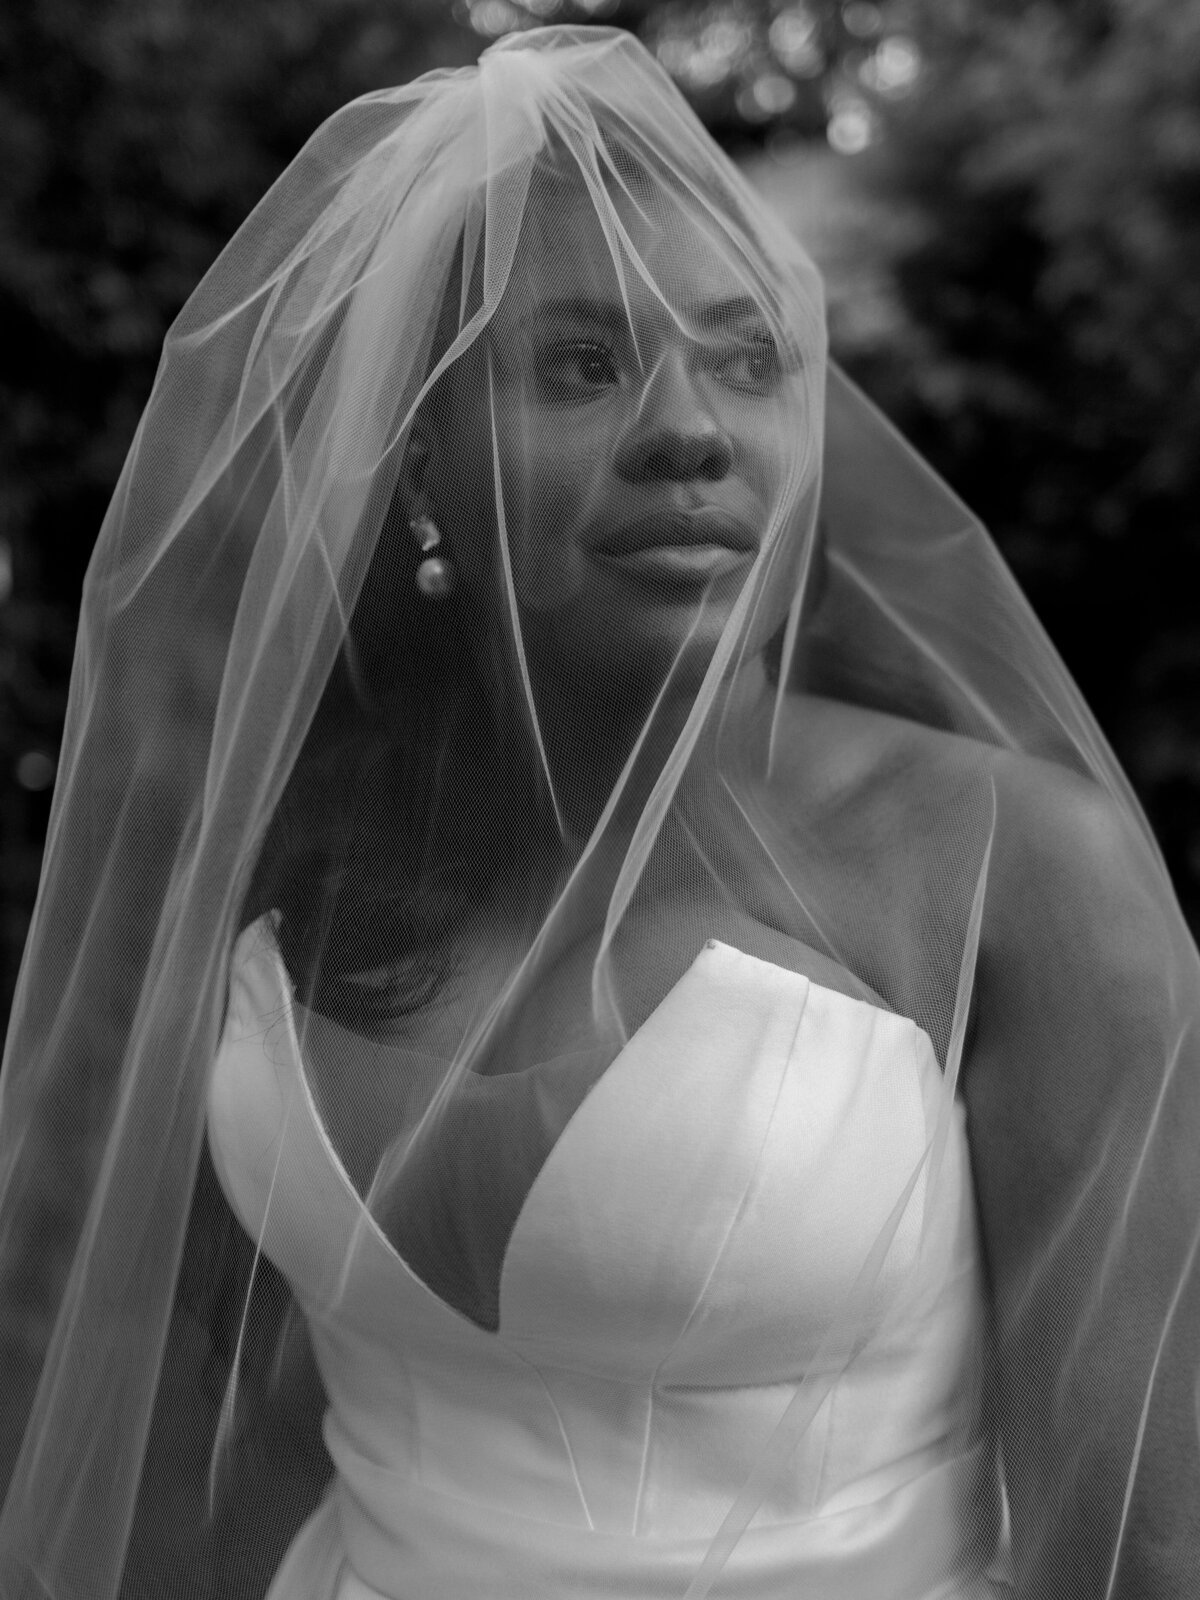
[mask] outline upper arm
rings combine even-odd
[[[978,1030],[964,1080],[973,1163],[995,1307],[1007,1460],[1018,1542],[1038,1586],[1090,1570],[1085,1592],[1103,1593],[1115,1562],[1118,1594],[1183,1595],[1195,1569],[1200,1479],[1194,1389],[1200,1318],[1194,1254],[1200,1231],[1200,973],[1155,852],[1135,822],[1097,786],[1032,765],[997,776],[996,826],[980,960]]]
[[[979,975],[979,1029],[965,1084],[968,1109],[981,1124],[980,1166],[1007,1169],[1007,1145],[1015,1142],[1023,1166],[1022,1189],[1031,1201],[1050,1204],[1061,1187],[1073,1190],[1084,1163],[1102,1190],[1120,1169],[1119,1151],[1139,1127],[1148,1130],[1171,1069],[1200,1013],[1200,969],[1156,855],[1136,823],[1098,788],[1072,776],[1038,768],[997,784],[996,828],[986,900]],[[1125,1112],[1123,1127],[1115,1122],[1118,1105]]]

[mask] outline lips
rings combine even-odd
[[[592,554],[599,564],[637,583],[647,595],[659,598],[681,595],[691,596],[743,571],[758,551],[758,539],[752,528],[724,511],[710,506],[667,507],[619,525],[595,544]]]
[[[619,559],[654,550],[679,550],[717,548],[744,555],[756,553],[759,541],[753,530],[727,513],[714,507],[702,506],[694,509],[669,508],[634,519],[620,526],[597,542],[595,552],[600,556]]]

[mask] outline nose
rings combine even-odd
[[[704,405],[678,351],[664,357],[647,383],[637,414],[618,439],[615,461],[616,472],[628,482],[721,480],[730,472],[734,452],[728,435]]]

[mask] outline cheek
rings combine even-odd
[[[547,613],[569,606],[585,590],[587,574],[581,539],[597,500],[600,474],[594,467],[595,456],[565,448],[562,439],[550,436],[532,445],[524,439],[518,449],[509,452],[504,477],[504,505],[507,540],[516,595],[523,608]]]
[[[737,408],[726,419],[727,432],[734,443],[736,472],[759,500],[767,513],[776,512],[787,494],[796,492],[797,484],[788,482],[798,471],[804,443],[803,413],[800,407],[785,400],[774,404],[769,403]]]

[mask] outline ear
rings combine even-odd
[[[424,491],[429,464],[435,447],[432,429],[427,420],[419,416],[413,422],[405,447],[398,488],[411,499],[419,497]]]

